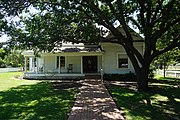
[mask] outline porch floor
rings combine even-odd
[[[54,73],[56,72],[50,73],[40,73],[30,72],[26,72],[28,73],[24,73],[24,78],[27,79],[51,79],[49,80],[54,79],[80,79],[91,78],[95,78],[100,79],[100,73],[85,73],[85,74],[77,72],[71,72],[67,73],[69,72],[64,73],[66,72],[62,73]]]

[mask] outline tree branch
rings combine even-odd
[[[126,23],[125,20],[124,14],[123,11],[124,13],[122,2],[121,0],[117,0],[118,8],[120,13],[118,14],[120,14],[120,18],[118,19],[122,26],[126,34],[128,42],[130,43],[128,44],[133,44],[133,42],[132,39],[133,41],[132,37],[131,32],[130,34],[129,28]]]
[[[135,69],[135,71],[139,70],[140,68],[137,58],[138,57],[135,57],[132,51],[127,49],[126,47],[128,46],[124,46],[125,50],[133,65]],[[142,66],[142,63],[141,64]]]
[[[155,57],[157,57],[158,55],[160,55],[170,50],[174,49],[175,47],[179,47],[180,46],[180,41],[179,40],[180,40],[180,34],[178,34],[176,38],[174,38],[173,42],[169,46],[161,50],[156,50],[152,55],[151,57],[154,59]],[[179,42],[178,41],[179,41]]]
[[[150,0],[151,1],[147,1],[147,12],[146,23],[146,27],[148,25],[149,27],[150,23],[152,12],[151,8],[152,10],[152,1]]]
[[[142,27],[145,28],[145,19],[144,15],[145,11],[145,1],[144,0],[140,0],[138,1],[140,5],[140,18],[142,19],[140,19]]]
[[[175,21],[170,22],[165,25],[165,23],[163,24],[161,24],[160,29],[157,31],[152,35],[153,37],[153,39],[152,39],[155,44],[157,40],[157,39],[161,37],[168,29],[178,23],[180,23],[180,17],[174,20]]]

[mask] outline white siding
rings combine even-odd
[[[40,68],[43,67],[43,58],[39,57],[41,58],[37,58],[38,63],[37,61],[38,66],[37,64],[37,66]]]
[[[118,68],[118,55],[120,55],[126,54],[126,53],[124,49],[121,45],[117,44],[109,43],[103,43],[101,44],[104,51],[104,61],[103,59],[104,64],[103,62],[104,68],[104,73],[111,74],[123,74],[131,72],[134,72],[134,69],[132,64],[129,58],[128,59],[128,68]],[[137,47],[136,47],[141,54],[143,52],[143,48],[142,45],[144,44],[140,43],[142,44],[137,44]]]
[[[56,63],[55,59],[56,61],[55,56],[44,56],[44,71],[47,72],[55,72],[56,70],[55,66],[56,68],[55,64]]]
[[[136,46],[136,48],[142,55],[143,53],[143,46]]]
[[[130,70],[127,69],[118,69],[117,58],[117,53],[121,53],[119,52],[123,53],[125,52],[123,48],[119,45],[115,44],[104,44],[103,46],[104,52],[105,50],[104,57],[104,72],[108,74],[115,74],[117,73],[122,74]]]
[[[67,68],[69,64],[73,64],[73,68],[72,72],[79,72],[80,74],[81,70],[81,57],[79,56],[69,56],[65,57],[67,58]]]

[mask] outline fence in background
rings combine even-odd
[[[165,70],[165,76],[169,76],[177,78],[180,78],[180,70]],[[157,71],[157,74],[164,75],[164,70],[157,69],[156,73]]]
[[[22,71],[24,70],[20,67],[16,68],[0,68],[0,73],[11,72],[15,72]]]

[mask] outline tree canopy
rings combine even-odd
[[[138,87],[143,90],[147,89],[148,84],[148,80],[147,78],[150,64],[154,58],[176,47],[180,46],[180,13],[180,0],[12,0],[14,1],[0,0],[0,10],[3,16],[18,16],[22,19],[15,25],[10,23],[11,30],[6,32],[12,36],[11,43],[17,43],[22,44],[27,46],[30,44],[36,48],[51,51],[55,45],[60,45],[61,41],[66,41],[92,43],[98,42],[104,40],[122,45],[125,50],[135,69],[138,81]],[[130,24],[135,28],[139,30],[139,33],[144,36],[144,53],[142,56],[139,52],[133,45],[133,39],[131,29],[128,28]],[[108,38],[108,39],[103,36],[104,31],[102,31],[96,26],[101,25],[110,31],[113,35],[112,39]],[[126,34],[122,34],[114,25],[117,20]],[[157,44],[161,40],[167,45],[163,48],[159,49],[158,44]],[[34,15],[30,8],[32,8],[37,11]],[[27,15],[23,17],[23,13],[27,13]]]

